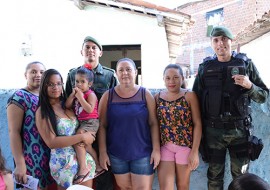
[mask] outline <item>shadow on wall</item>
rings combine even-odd
[[[264,147],[260,156],[258,160],[251,162],[249,171],[261,177],[269,183],[270,181],[270,167],[269,163],[270,157],[270,152],[268,151],[270,147],[270,99],[269,97],[266,103],[259,105],[255,103],[252,103],[252,113],[254,129],[254,134],[258,137],[263,139]],[[15,90],[10,90],[0,89],[0,143],[1,148],[4,155],[6,159],[8,168],[13,169],[13,160],[10,148],[6,110],[6,104],[8,99],[12,94]],[[196,170],[192,172],[190,186],[190,190],[207,190],[207,169],[208,165],[201,160],[200,161],[200,165]],[[231,181],[229,166],[229,162],[227,162],[226,165],[225,177],[224,181],[225,182],[225,190]],[[159,189],[158,184],[157,177],[155,177],[153,189],[157,190]],[[158,93],[161,90],[157,89],[151,89],[152,94]],[[229,159],[227,154],[227,160]]]

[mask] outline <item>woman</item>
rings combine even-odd
[[[25,184],[27,181],[26,175],[30,175],[34,177],[39,179],[39,189],[48,189],[48,186],[53,183],[53,179],[50,174],[49,167],[49,163],[50,149],[46,145],[40,136],[37,129],[35,122],[35,113],[37,108],[39,97],[39,92],[41,77],[45,70],[45,66],[40,62],[31,62],[26,66],[25,73],[25,77],[28,84],[23,88],[18,90],[9,98],[7,106],[7,114],[9,133],[10,140],[10,144],[15,164],[15,168],[14,172],[15,180],[19,183]]]
[[[176,176],[176,185],[178,190],[189,190],[189,184],[191,171],[197,168],[199,164],[199,154],[198,150],[201,138],[202,129],[200,112],[198,100],[195,93],[181,87],[184,79],[182,70],[180,66],[176,64],[170,64],[164,69],[163,78],[166,88],[166,89],[155,95],[155,97],[157,104],[157,111],[160,128],[161,140],[161,160],[158,169],[158,177],[161,190],[173,190],[175,178]]]
[[[64,108],[65,100],[63,94],[63,79],[59,72],[53,69],[48,69],[43,75],[41,81],[41,87],[39,97],[39,107],[36,113],[36,122],[39,133],[47,145],[51,149],[50,168],[52,177],[54,178],[58,185],[59,190],[65,189],[72,185],[72,182],[78,170],[78,163],[76,158],[76,154],[72,146],[83,141],[84,145],[92,144],[95,139],[91,132],[75,135],[75,131],[78,126],[78,122],[73,111]],[[84,175],[76,176],[77,181],[80,179],[80,183],[88,187],[92,187],[92,181],[95,171],[95,163],[92,157],[87,153],[85,162],[89,172]],[[85,148],[82,145],[81,148]]]
[[[160,146],[159,133],[155,107],[155,100],[148,90],[135,84],[135,82],[137,71],[134,61],[128,58],[123,58],[118,61],[116,65],[116,74],[120,84],[110,90],[105,92],[100,101],[99,109],[100,123],[100,128],[98,133],[100,158],[100,166],[107,170],[110,165],[118,186],[122,189],[130,189],[151,190],[154,175],[154,170],[159,163],[160,157]]]

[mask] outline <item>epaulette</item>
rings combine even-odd
[[[116,71],[113,69],[109,68],[105,66],[102,66],[103,69],[108,70],[114,73]]]
[[[203,62],[207,62],[215,59],[215,56],[209,56],[205,58],[204,57]]]
[[[78,66],[80,67],[70,69],[69,72],[69,73],[74,71],[75,70],[79,69],[81,66]]]
[[[233,56],[235,57],[235,58],[243,60],[245,62],[249,61],[250,59],[247,57],[245,53],[239,53]]]
[[[73,68],[69,70],[69,73],[76,69],[77,68]]]

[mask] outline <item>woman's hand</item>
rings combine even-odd
[[[199,167],[199,155],[198,151],[195,151],[191,150],[191,151],[188,158],[188,168],[189,166],[190,170],[194,170],[197,169],[198,165]]]
[[[25,184],[27,183],[27,179],[26,172],[27,171],[25,163],[24,164],[22,163],[20,164],[16,164],[15,170],[14,171],[14,175],[16,182],[21,184]]]
[[[156,169],[160,162],[160,151],[156,150],[153,150],[151,156],[150,164],[154,163],[154,165],[153,169]]]
[[[104,169],[108,171],[108,166],[110,166],[110,162],[107,152],[100,152],[99,158],[100,166]]]
[[[83,136],[82,142],[86,145],[91,145],[95,140],[96,136],[94,132],[87,131],[89,132],[86,132],[82,134]]]

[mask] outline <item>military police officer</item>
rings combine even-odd
[[[232,52],[231,48],[233,36],[229,29],[223,26],[215,26],[211,33],[211,45],[215,53],[214,56],[205,58],[202,64],[199,65],[198,74],[193,85],[193,89],[199,97],[202,111],[203,127],[203,139],[202,143],[205,148],[206,155],[202,155],[209,163],[208,174],[208,190],[223,190],[223,183],[225,164],[225,159],[227,148],[229,151],[231,166],[231,173],[234,178],[247,171],[250,159],[247,152],[247,144],[252,118],[251,119],[250,101],[252,100],[258,103],[264,103],[268,96],[269,90],[261,79],[257,70],[252,61],[244,54]]]
[[[104,92],[109,89],[117,85],[118,81],[115,75],[114,70],[103,66],[99,63],[99,59],[102,55],[102,45],[94,38],[90,36],[86,36],[84,40],[82,46],[81,54],[84,58],[84,64],[80,67],[84,67],[90,69],[94,72],[94,80],[93,84],[91,88],[96,94],[99,101]],[[113,174],[109,171],[97,177],[94,181],[95,185],[95,189],[100,190],[110,190],[115,189],[113,186]],[[67,77],[66,86],[65,90],[68,97],[71,93],[75,85],[75,75],[79,67],[70,70]],[[93,145],[98,153],[97,139]]]

